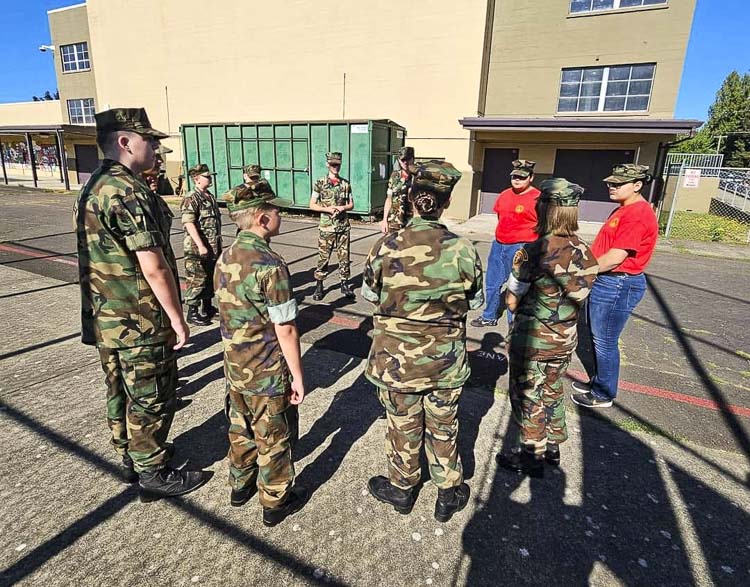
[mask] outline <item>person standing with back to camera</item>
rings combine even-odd
[[[604,179],[608,186],[610,199],[619,204],[601,228],[591,247],[599,263],[599,274],[594,283],[587,305],[587,315],[595,360],[589,383],[573,382],[572,387],[579,392],[570,396],[573,402],[585,408],[609,408],[617,395],[620,363],[619,338],[630,316],[645,294],[647,284],[644,272],[652,257],[658,238],[658,223],[655,213],[641,193],[652,179],[647,166],[635,164],[614,165],[612,174]]]
[[[512,162],[511,187],[501,192],[495,202],[493,210],[497,215],[498,221],[487,265],[486,292],[486,305],[483,314],[471,321],[471,325],[477,327],[496,326],[501,302],[501,290],[511,272],[512,262],[515,254],[524,244],[535,241],[537,237],[535,229],[537,223],[536,202],[541,192],[531,185],[534,178],[534,161],[518,159]],[[508,325],[512,320],[512,313],[508,311]]]

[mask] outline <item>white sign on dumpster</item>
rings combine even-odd
[[[686,169],[684,173],[684,182],[683,187],[688,188],[695,188],[699,187],[700,180],[701,176],[701,169]]]

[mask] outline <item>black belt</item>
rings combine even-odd
[[[632,273],[614,271],[610,271],[608,272],[602,273],[602,275],[619,276],[635,277],[638,276],[643,275],[643,273],[632,274]]]

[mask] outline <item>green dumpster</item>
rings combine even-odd
[[[296,209],[308,209],[313,182],[327,173],[325,155],[329,151],[340,151],[343,156],[341,175],[351,181],[354,201],[354,214],[369,215],[383,209],[388,178],[394,166],[397,151],[404,145],[406,132],[403,127],[389,120],[344,120],[336,121],[225,123],[207,123],[185,124],[181,125],[185,170],[198,163],[205,163],[216,173],[214,193],[221,195],[231,187],[242,184],[242,166],[258,163],[278,196],[293,201]]]

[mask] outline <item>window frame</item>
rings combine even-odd
[[[643,114],[649,112],[652,98],[657,66],[656,62],[617,64],[598,66],[565,67],[561,69],[556,109],[556,116],[572,116],[586,114],[610,115],[615,114]],[[631,110],[626,109],[629,98],[642,97],[647,94],[635,93],[631,95],[629,92],[631,83],[649,81],[650,85],[645,109]],[[584,81],[585,70],[602,70],[598,96],[583,96],[581,92]],[[565,71],[581,71],[580,79],[577,83],[579,93],[575,96],[562,96],[563,85],[573,85],[573,82],[563,82]],[[609,83],[627,82],[626,94],[607,95]],[[610,80],[611,69],[629,67],[630,71],[627,80]],[[634,68],[652,66],[652,74],[650,79],[632,78]],[[582,98],[594,99],[598,98],[596,110],[578,110],[579,103]],[[622,109],[612,110],[605,110],[607,98],[624,98],[624,104]],[[560,110],[560,100],[565,99],[571,99],[576,98],[576,110]]]
[[[574,0],[569,0],[568,7],[570,17],[571,16],[596,14],[612,12],[613,11],[620,11],[652,9],[654,8],[665,7],[669,4],[669,0],[650,0],[650,4],[644,4],[647,0],[640,0],[640,5],[630,6],[622,6],[621,3],[624,0],[612,0],[613,7],[593,9],[593,0],[591,2],[591,8],[585,10],[573,11],[573,4]]]
[[[63,74],[83,72],[91,70],[91,59],[87,41],[82,41],[75,43],[71,43],[60,46],[60,60],[61,70]],[[73,60],[66,60],[66,56],[72,55]],[[70,66],[67,70],[65,66]]]
[[[79,125],[95,124],[95,117],[94,119],[95,109],[94,98],[77,98],[73,99],[69,99],[66,101],[68,117],[70,124],[81,124]],[[75,120],[72,107],[76,107],[79,113],[76,113]],[[90,120],[87,120],[87,116],[90,112]]]

